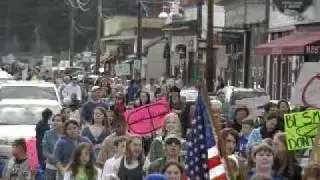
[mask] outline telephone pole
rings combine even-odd
[[[136,53],[137,58],[140,62],[140,74],[138,74],[138,77],[141,77],[142,63],[142,37],[141,33],[142,29],[142,5],[140,0],[138,0],[137,4],[138,6],[138,14],[137,21],[138,19],[137,26],[137,55]]]
[[[102,0],[96,0],[98,1],[97,6],[97,32],[96,37],[97,35],[96,40],[97,44],[96,59],[96,64],[95,73],[98,74],[99,74],[100,64],[101,48],[101,30],[102,14]]]
[[[69,17],[70,21],[69,34],[69,55],[70,65],[72,68],[73,64],[74,47],[74,36],[75,20],[75,15],[76,9],[70,5],[70,10]]]
[[[214,82],[216,79],[216,61],[214,53],[215,53],[214,47],[213,36],[213,8],[213,1],[215,0],[207,0],[207,35],[206,62],[206,81],[208,92],[213,92],[214,90]]]

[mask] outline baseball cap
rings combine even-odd
[[[168,134],[165,139],[165,143],[168,144],[172,144],[173,143],[182,145],[181,144],[181,140],[176,134],[170,133],[172,134]]]

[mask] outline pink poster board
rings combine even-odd
[[[38,159],[38,157],[36,145],[36,138],[30,138],[26,139],[27,150],[28,160],[29,167],[32,169],[37,169],[39,164]]]
[[[124,114],[128,124],[129,132],[134,135],[143,136],[152,134],[159,130],[163,125],[164,121],[163,117],[169,113],[170,111],[170,107],[168,101],[165,99],[163,99],[158,101],[151,104],[146,105],[130,110],[126,111]]]

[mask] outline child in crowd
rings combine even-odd
[[[239,153],[241,157],[246,157],[247,152],[246,149],[248,141],[248,138],[252,131],[254,127],[254,121],[251,119],[246,119],[242,121],[242,126],[241,133],[239,139],[238,148],[237,148]]]

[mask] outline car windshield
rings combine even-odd
[[[49,87],[29,86],[3,86],[1,89],[1,98],[10,99],[43,99],[54,100],[58,100],[56,94],[55,90],[53,87]]]
[[[267,96],[266,92],[262,91],[237,91],[233,92],[231,97],[230,102],[231,105],[235,105],[237,100],[240,100],[248,98],[252,98],[256,97]]]
[[[41,114],[44,109],[48,108],[54,112],[52,113],[56,113],[59,112],[60,106],[46,105],[0,105],[0,125],[35,125],[41,118]]]

